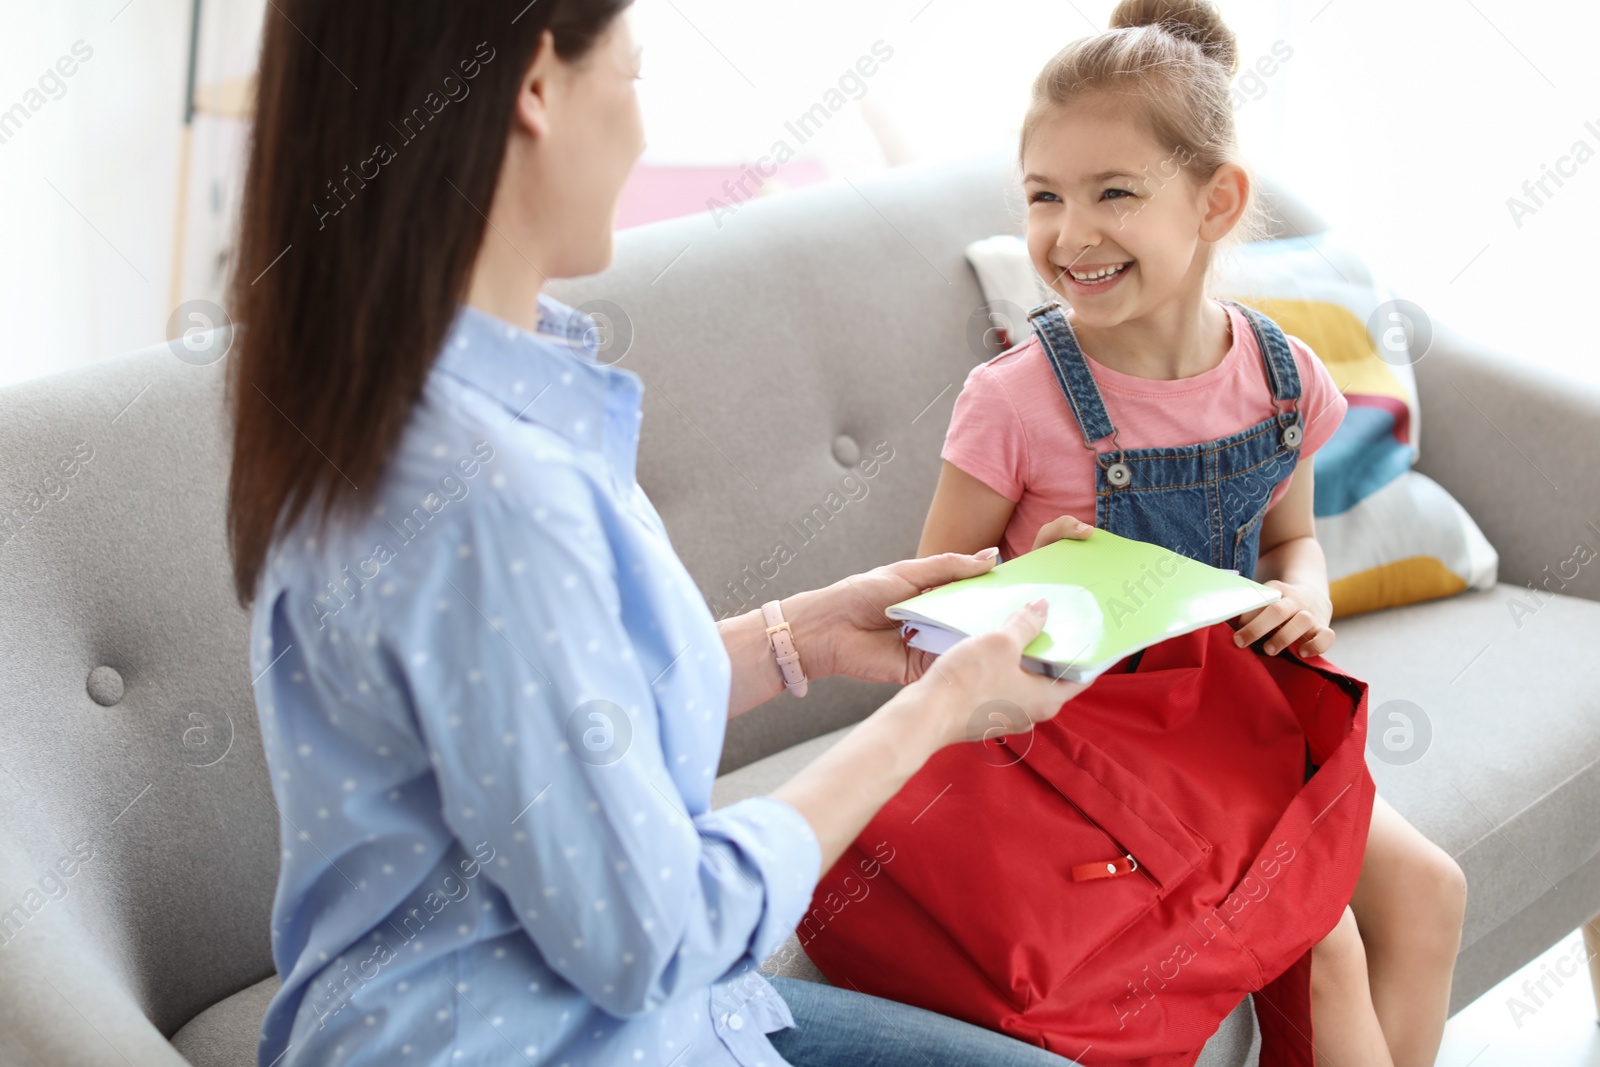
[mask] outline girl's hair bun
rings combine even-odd
[[[1227,25],[1216,5],[1206,0],[1121,0],[1111,15],[1109,25],[1112,30],[1156,25],[1174,36],[1194,42],[1204,54],[1222,64],[1231,79],[1239,70],[1238,45],[1236,35]]]

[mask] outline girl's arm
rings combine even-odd
[[[945,459],[917,551],[918,557],[949,551],[971,554],[989,546],[998,546],[1016,504],[983,482]]]
[[[1294,643],[1302,656],[1321,655],[1333,643],[1334,633],[1330,627],[1332,608],[1324,554],[1315,536],[1313,457],[1298,462],[1287,492],[1267,513],[1263,520],[1255,581],[1278,585],[1285,598],[1253,613],[1241,616],[1245,623],[1236,634],[1236,642],[1245,646],[1271,633],[1263,650],[1272,655]]]
[[[1329,596],[1325,558],[1315,535],[1313,506],[1314,498],[1314,456],[1298,462],[1287,492],[1267,513],[1263,520],[1256,577],[1257,582],[1275,580],[1304,589],[1314,590],[1323,601]]]

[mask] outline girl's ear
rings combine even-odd
[[[549,106],[551,81],[556,61],[553,34],[547,28],[541,35],[533,57],[521,78],[514,114],[514,126],[538,140],[549,135]]]
[[[1242,167],[1232,163],[1224,163],[1209,182],[1201,203],[1201,238],[1209,242],[1219,241],[1236,226],[1244,214],[1251,190],[1249,176]]]

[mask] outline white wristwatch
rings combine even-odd
[[[805,697],[808,686],[808,681],[800,664],[799,654],[794,645],[791,626],[783,617],[779,600],[772,600],[763,604],[761,609],[766,626],[766,632],[786,687],[795,697]]]

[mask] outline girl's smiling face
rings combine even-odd
[[[1141,316],[1180,298],[1202,299],[1210,245],[1231,230],[1243,207],[1234,208],[1229,188],[1238,168],[1224,165],[1204,188],[1198,188],[1181,166],[1190,158],[1187,150],[1162,149],[1148,134],[1107,107],[1063,106],[1040,118],[1029,137],[1022,159],[1027,210],[1027,245],[1034,267],[1086,326],[1104,328]],[[1114,273],[1096,279],[1087,276],[1114,269]]]

